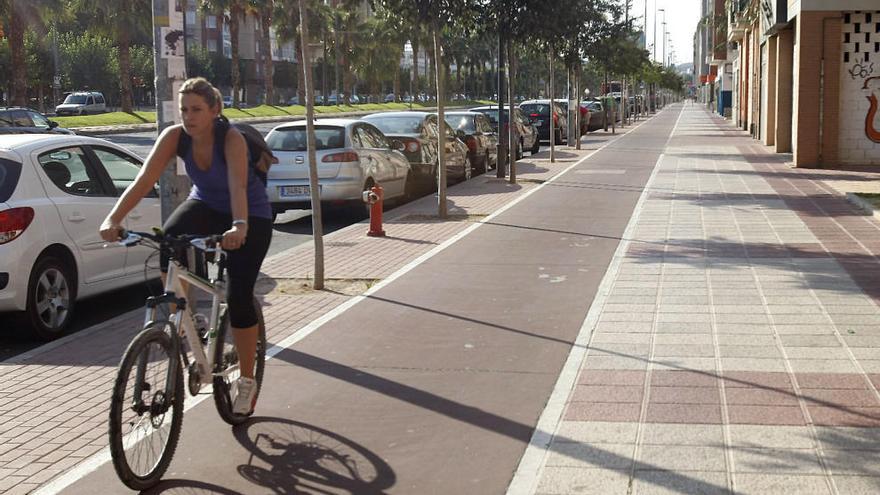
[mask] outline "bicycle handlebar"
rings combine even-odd
[[[158,229],[152,233],[124,230],[120,232],[120,239],[118,243],[123,246],[128,247],[138,245],[142,239],[147,239],[159,244],[160,248],[165,247],[169,248],[180,247],[186,247],[186,245],[191,245],[206,252],[221,252],[224,250],[219,246],[224,236],[220,235],[200,236],[202,235],[184,235],[174,236],[166,234]]]

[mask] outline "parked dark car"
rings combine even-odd
[[[529,150],[531,154],[535,154],[539,152],[540,144],[538,137],[538,132],[535,127],[518,107],[514,107],[514,133],[518,141],[516,155],[517,159],[523,158],[523,150]],[[506,146],[508,139],[509,129],[505,126],[509,125],[509,117],[510,113],[508,107],[504,107],[505,127],[499,134],[498,127],[498,106],[483,106],[470,109],[472,111],[482,113],[487,116],[494,131],[498,133],[500,142]]]
[[[588,131],[590,116],[590,110],[582,105],[580,107],[580,134],[581,136],[585,135]],[[570,116],[569,112],[568,101],[563,99],[556,99],[555,101],[558,106],[564,111],[566,116]]]
[[[437,150],[439,131],[436,114],[421,112],[384,112],[365,116],[363,119],[379,128],[392,143],[392,147],[401,151],[410,162],[416,181],[423,186],[433,189],[437,184],[437,171],[438,161]],[[467,155],[467,146],[457,138],[454,130],[446,123],[445,163],[447,175],[447,184],[460,180],[470,179],[471,172]]]
[[[554,122],[555,136],[555,144],[565,144],[566,141],[568,124],[565,111],[557,105],[553,104],[551,113],[551,101],[546,100],[529,100],[522,103],[519,107],[528,118],[534,123],[538,130],[539,141],[550,141],[550,122],[552,117]]]
[[[65,134],[75,134],[73,131],[60,127],[57,122],[50,120],[42,114],[32,109],[21,107],[0,107],[0,133],[42,133]]]
[[[497,165],[497,148],[498,138],[487,116],[478,112],[455,111],[446,113],[445,117],[446,121],[455,131],[460,140],[466,144],[471,168],[481,173],[485,173],[488,169],[493,168]]]

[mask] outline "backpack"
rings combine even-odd
[[[244,138],[248,148],[248,166],[252,169],[265,186],[267,182],[267,172],[272,164],[278,163],[278,159],[274,155],[259,131],[252,126],[244,123],[232,124],[227,118],[220,116],[215,122],[215,147],[222,152],[224,149],[222,145],[225,141],[226,134],[230,128],[234,128],[240,132]],[[177,147],[177,156],[184,159],[189,152],[192,145],[192,139],[185,131],[181,129]]]

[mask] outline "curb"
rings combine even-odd
[[[157,123],[148,123],[144,124],[132,124],[109,126],[73,127],[69,129],[79,135],[92,136],[120,134],[135,132],[148,132],[157,130]],[[291,115],[286,116],[252,117],[229,119],[233,122],[254,123],[278,123],[305,120],[305,115]],[[407,109],[401,110],[384,110],[345,112],[316,113],[316,119],[358,117],[376,113],[410,111]],[[423,107],[411,111],[422,111],[429,112],[436,111],[436,107]],[[471,108],[483,105],[474,105],[470,106],[447,106],[446,109],[452,109]]]

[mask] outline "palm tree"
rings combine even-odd
[[[274,11],[272,19],[279,41],[284,42],[293,40],[299,68],[297,91],[298,98],[301,105],[305,105],[306,101],[305,78],[305,62],[302,58],[303,39],[301,35],[298,0],[275,0]],[[327,12],[322,6],[309,1],[307,5],[309,13],[308,19],[310,32],[320,31],[325,28]],[[307,97],[311,100],[315,97],[311,94]]]
[[[244,17],[246,10],[246,0],[200,0],[200,8],[203,12],[213,14],[225,19],[229,24],[232,62],[231,66],[233,91],[232,98],[233,106],[237,108],[240,102],[239,97],[241,85],[239,46],[239,36],[240,22]],[[228,10],[228,16],[225,15]]]
[[[152,16],[152,0],[73,0],[71,6],[76,13],[91,13],[95,21],[93,25],[97,30],[102,31],[116,39],[118,44],[119,56],[121,102],[121,110],[128,113],[132,113],[132,77],[130,49],[133,28],[142,32],[147,32],[151,28]]]
[[[274,82],[273,78],[274,74],[271,49],[270,30],[272,23],[272,17],[274,10],[274,0],[248,0],[252,10],[259,20],[261,29],[260,48],[262,59],[264,80],[265,82],[265,103],[269,105],[275,105],[274,90]]]
[[[11,66],[16,68],[12,75],[11,96],[12,105],[27,106],[27,85],[28,80],[24,49],[24,32],[26,28],[30,30],[43,30],[45,26],[45,21],[51,15],[57,16],[61,10],[60,0],[0,0],[0,18],[8,18],[8,43],[10,50]]]

